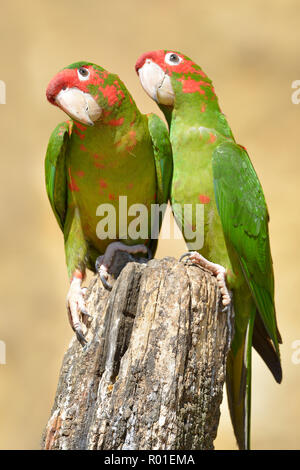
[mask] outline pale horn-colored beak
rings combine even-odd
[[[171,81],[169,75],[165,74],[164,79],[161,85],[158,87],[157,94],[158,99],[159,103],[170,106],[174,104],[174,101],[175,97]]]
[[[173,90],[170,78],[158,65],[151,60],[147,59],[142,67],[138,71],[139,77],[142,85],[147,94],[158,103],[166,105],[173,105],[175,96]]]
[[[86,93],[77,88],[67,88],[62,90],[56,95],[55,101],[69,116],[85,125],[93,126],[95,121],[96,121],[100,118],[102,111],[101,107],[97,103],[93,97],[88,93]]]

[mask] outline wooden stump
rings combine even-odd
[[[91,281],[87,295],[87,308],[93,319],[87,333],[88,345],[83,349],[74,337],[63,360],[54,406],[43,437],[43,448],[49,449],[172,450],[212,449],[218,426],[225,374],[226,359],[233,333],[233,320],[230,312],[222,312],[221,296],[214,277],[197,266],[170,258],[152,260],[146,264],[131,262],[127,264],[116,281],[111,292],[105,291],[96,275]]]

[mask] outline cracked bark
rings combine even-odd
[[[64,357],[54,404],[42,440],[42,447],[48,449],[94,449],[125,450],[146,449],[151,450],[212,449],[218,426],[225,374],[226,359],[233,331],[233,321],[231,312],[222,312],[221,296],[214,277],[204,270],[189,263],[183,264],[171,258],[144,263],[130,262],[125,266],[110,292],[104,289],[96,276],[92,279],[87,294],[87,307],[93,318],[87,333],[88,345],[83,349],[74,337]]]

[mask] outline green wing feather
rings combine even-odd
[[[229,248],[235,250],[254,302],[249,318],[247,330],[243,332],[244,339],[235,352],[231,350],[228,355],[226,381],[230,411],[236,437],[240,449],[249,449],[250,445],[251,373],[251,354],[252,344],[264,359],[277,381],[281,382],[282,375],[278,343],[282,341],[277,327],[274,300],[274,281],[272,261],[269,241],[268,224],[269,216],[262,188],[248,155],[244,149],[233,142],[227,142],[218,146],[214,151],[212,161],[216,202],[221,220],[225,237]],[[237,289],[235,293],[234,305],[237,310],[237,316],[242,308],[245,292],[241,292]]]
[[[217,205],[227,243],[234,249],[237,254],[247,282],[266,331],[272,341],[279,358],[279,351],[274,299],[274,279],[268,229],[268,212],[262,188],[247,153],[243,148],[232,142],[225,142],[217,147],[213,154],[213,170],[215,193]]]
[[[65,164],[65,159],[69,138],[69,124],[65,122],[58,125],[53,132],[49,141],[45,161],[45,174],[47,194],[52,208],[56,218],[62,231],[64,230],[64,225],[66,217],[67,205],[67,180]]]
[[[162,120],[155,114],[150,114],[148,117],[148,127],[152,141],[156,168],[157,186],[157,198],[159,204],[166,203],[168,202],[170,190],[173,169],[172,150],[169,138],[169,134],[166,126]]]
[[[172,150],[169,138],[169,134],[166,126],[162,120],[155,114],[151,114],[147,116],[148,120],[148,127],[152,142],[154,154],[156,172],[157,188],[157,203],[162,204],[167,203],[169,199],[173,168]],[[150,244],[153,255],[156,250],[158,241],[157,239],[153,239]],[[162,221],[163,213],[158,228],[160,229]]]

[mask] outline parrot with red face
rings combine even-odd
[[[158,232],[161,219],[154,219],[150,210],[151,204],[164,205],[168,200],[172,169],[172,158],[168,131],[163,121],[154,114],[146,115],[141,114],[132,97],[119,77],[90,62],[77,62],[65,68],[53,77],[47,88],[46,95],[49,102],[64,111],[72,119],[58,125],[50,137],[45,162],[46,187],[50,203],[58,223],[64,235],[66,261],[71,284],[67,297],[67,306],[70,323],[82,345],[86,344],[81,321],[87,313],[85,306],[82,284],[87,267],[95,272],[95,262],[104,286],[110,288],[106,280],[115,251],[125,251],[131,254],[155,254],[158,238],[153,236],[153,226]],[[124,205],[119,204],[121,196],[127,198],[125,207],[132,208],[141,205],[148,210],[141,213],[144,231],[130,230],[130,223],[134,221],[132,213],[126,213]],[[103,225],[99,226],[99,215],[104,215],[102,209],[99,214],[99,206],[115,215],[115,225],[107,237]]]
[[[252,345],[264,360],[278,383],[282,380],[279,345],[282,341],[277,326],[274,299],[274,279],[268,228],[268,211],[261,185],[245,148],[236,143],[228,123],[221,110],[211,81],[200,67],[188,57],[179,52],[167,50],[157,50],[142,55],[138,60],[135,68],[144,89],[151,98],[156,101],[168,121],[173,157],[173,174],[171,186],[171,202],[175,218],[181,227],[192,227],[199,231],[203,229],[203,244],[189,254],[189,259],[207,269],[216,277],[221,293],[224,310],[233,309],[235,317],[235,330],[227,361],[226,381],[229,407],[235,435],[240,449],[250,449],[251,362]],[[204,206],[204,227],[196,227],[195,211],[185,213],[180,208],[189,203],[195,210],[198,204]],[[188,247],[189,241],[185,236]]]

